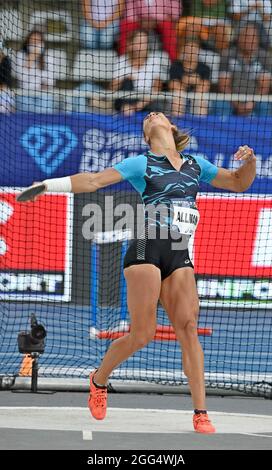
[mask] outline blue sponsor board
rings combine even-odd
[[[136,155],[147,150],[142,134],[142,123],[143,115],[139,114],[131,118],[90,114],[57,114],[51,115],[25,114],[0,115],[0,158],[1,162],[0,185],[5,186],[27,186],[33,182],[52,177],[59,177],[84,171],[96,172],[112,166],[126,157]],[[233,161],[233,154],[240,145],[248,145],[254,148],[257,156],[257,177],[248,192],[257,193],[272,193],[272,165],[271,134],[272,118],[241,118],[237,117],[219,118],[214,116],[202,117],[187,116],[176,121],[179,127],[191,132],[191,143],[186,151],[192,155],[201,155],[207,158],[216,165],[231,169],[238,167],[242,163]],[[201,189],[208,191],[215,189],[208,185],[203,185]]]

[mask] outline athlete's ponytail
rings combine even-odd
[[[183,151],[188,144],[190,140],[190,137],[188,133],[183,132],[180,130],[176,128],[177,129],[173,129],[173,135],[176,146],[176,149],[179,151]]]

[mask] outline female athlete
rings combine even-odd
[[[146,209],[146,220],[143,237],[133,241],[126,254],[124,264],[124,274],[127,285],[127,303],[131,321],[130,333],[112,342],[98,369],[90,374],[90,386],[89,407],[93,417],[100,420],[105,418],[107,405],[107,380],[114,369],[134,353],[148,344],[155,336],[157,307],[159,300],[167,313],[181,347],[184,372],[188,379],[194,408],[193,425],[196,432],[203,433],[214,433],[215,429],[208,417],[205,399],[204,363],[203,351],[199,341],[197,329],[199,305],[193,266],[189,257],[188,248],[183,242],[177,250],[177,240],[184,242],[195,229],[198,219],[198,213],[195,201],[200,181],[208,182],[214,187],[236,192],[243,192],[252,184],[256,173],[256,158],[252,149],[245,145],[240,147],[234,155],[234,159],[245,161],[239,169],[232,171],[217,167],[203,158],[182,153],[189,141],[189,136],[179,131],[163,113],[150,112],[143,121],[144,138],[150,149],[146,154],[128,158],[113,167],[98,173],[83,173],[63,178],[44,180],[46,191],[64,191],[76,193],[92,192],[125,179],[129,181],[141,195],[145,207],[156,207],[161,204],[168,208],[170,216],[159,219],[156,212],[150,218]],[[151,227],[155,228],[155,236],[149,237]],[[161,228],[167,229],[161,237]]]

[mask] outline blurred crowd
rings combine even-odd
[[[124,93],[112,102],[112,111],[130,115],[138,111],[160,110],[178,116],[188,113],[204,116],[208,114],[247,116],[266,114],[267,110],[263,108],[264,100],[248,98],[248,95],[269,95],[271,91],[272,57],[272,0],[147,0],[81,0],[81,16],[79,28],[79,49],[90,50],[116,51],[116,59],[112,69],[112,78],[106,81],[92,80],[77,81],[74,85],[76,90],[135,92],[135,97],[131,98]],[[0,112],[10,113],[16,110],[16,90],[40,92],[27,100],[34,109],[40,99],[40,106],[51,90],[59,86],[54,75],[54,49],[48,49],[44,30],[32,29],[12,56],[0,48]],[[233,99],[209,100],[209,92],[227,95],[233,95]],[[163,73],[157,52],[162,52],[169,62]],[[92,110],[93,100],[89,98],[86,102],[86,110]],[[169,101],[160,98],[167,91],[173,98]],[[187,92],[191,97],[188,101]]]

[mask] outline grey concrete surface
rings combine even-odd
[[[117,412],[117,408],[124,409],[124,414],[120,410],[120,421],[118,431],[113,432],[110,424],[109,432],[105,432],[106,421],[98,432],[90,419],[90,441],[88,437],[88,430],[84,440],[82,430],[70,430],[61,418],[55,420],[63,430],[57,430],[51,423],[54,413],[53,406],[58,411],[58,407],[66,407],[66,413],[68,417],[79,409],[78,414],[82,413],[88,421],[88,410],[84,410],[87,405],[87,393],[61,392],[50,394],[13,393],[10,391],[0,391],[0,406],[8,418],[15,415],[14,407],[24,407],[17,410],[18,416],[18,423],[24,422],[24,412],[31,417],[26,427],[33,425],[33,429],[26,429],[16,428],[16,419],[10,427],[12,421],[3,419],[0,429],[0,450],[17,449],[106,450],[203,450],[272,450],[272,425],[270,433],[269,425],[272,409],[271,401],[262,398],[240,397],[207,397],[208,409],[224,427],[224,420],[231,420],[233,415],[239,425],[239,415],[241,420],[246,419],[248,415],[255,415],[257,433],[254,433],[254,420],[251,419],[249,429],[245,424],[240,434],[237,427],[228,428],[224,431],[214,435],[198,435],[192,431],[191,420],[191,414],[192,406],[190,397],[186,395],[122,394],[109,394],[109,407]],[[172,413],[180,428],[181,432],[163,432],[163,426],[157,431],[147,432],[143,422],[143,432],[132,432],[133,426],[122,428],[122,417],[135,408],[141,409],[141,415],[144,419],[144,410],[156,410],[161,410],[157,415],[163,416],[162,410],[178,410],[176,414]],[[38,429],[47,427],[44,408],[48,408],[48,429]],[[41,426],[38,419],[35,423],[34,413],[41,413]],[[262,429],[264,420],[263,416],[267,416],[267,427]],[[36,412],[31,411],[31,407],[38,407]],[[244,430],[250,434],[243,434]],[[260,429],[266,430],[260,433]],[[149,415],[149,426],[151,426]]]

